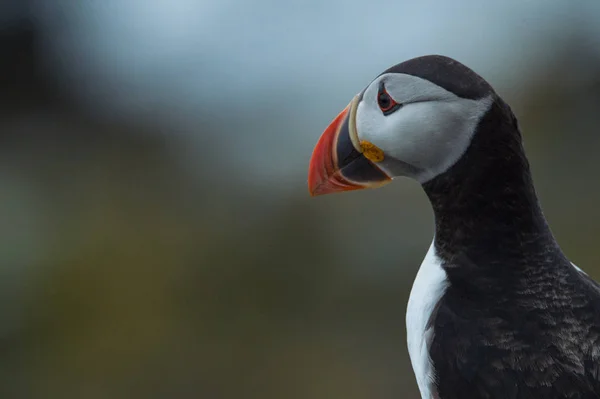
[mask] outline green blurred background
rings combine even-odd
[[[331,119],[376,75],[393,64],[418,55],[440,53],[457,58],[488,78],[519,116],[541,203],[554,231],[569,258],[596,278],[600,278],[597,241],[600,233],[600,156],[600,1],[511,1],[494,4],[463,0],[450,3],[394,1],[368,4],[361,1],[290,2],[225,0],[163,2],[147,0],[56,2],[5,0],[0,4],[0,398],[418,398],[418,393],[406,351],[404,317],[411,282],[431,240],[434,219],[418,184],[404,179],[378,190],[309,199],[306,183],[307,166],[313,146]]]

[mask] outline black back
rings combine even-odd
[[[556,243],[539,206],[516,120],[511,109],[494,93],[494,102],[480,123],[469,148],[455,165],[423,186],[433,206],[436,224],[435,247],[449,279],[449,285],[428,322],[434,333],[429,345],[429,352],[436,374],[433,389],[439,399],[515,398],[600,398],[600,292],[597,284],[573,268]],[[407,73],[415,68],[413,74],[430,80],[463,97],[475,98],[494,92],[478,75],[454,61],[435,56],[401,63],[387,71]],[[458,80],[452,80],[453,71],[458,71]]]

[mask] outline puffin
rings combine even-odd
[[[600,398],[600,285],[569,260],[558,244],[542,211],[535,189],[518,122],[510,107],[482,77],[465,65],[447,56],[428,55],[407,60],[384,71],[354,97],[324,131],[315,146],[309,163],[308,188],[312,196],[384,186],[397,177],[409,177],[420,183],[433,209],[434,229],[432,242],[416,275],[407,304],[406,321],[408,352],[422,399],[507,399],[556,398],[585,399]]]

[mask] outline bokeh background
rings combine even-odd
[[[453,56],[485,76],[512,106],[520,120],[542,205],[555,233],[570,259],[599,279],[598,238],[600,234],[600,2],[555,0],[474,1],[341,1],[144,0],[62,1],[4,0],[0,3],[0,398],[282,398],[299,399],[418,398],[418,392],[406,351],[404,317],[410,287],[433,234],[433,217],[419,185],[405,179],[377,190],[309,199],[306,184],[308,159],[321,132],[350,99],[385,68],[411,57],[433,53]]]

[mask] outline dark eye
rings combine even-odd
[[[382,82],[379,88],[379,90],[377,98],[378,104],[380,108],[384,115],[388,115],[392,113],[402,106],[398,104],[387,92]]]

